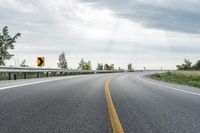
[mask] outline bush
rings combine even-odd
[[[196,81],[189,81],[188,84],[195,87],[200,87],[200,82]]]
[[[158,78],[162,78],[161,77],[157,72],[154,76],[154,77]]]
[[[170,73],[172,72],[168,71],[166,73],[168,76],[172,74]]]

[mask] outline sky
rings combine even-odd
[[[0,30],[5,26],[9,26],[9,31],[11,35],[19,32],[23,35],[17,41],[15,45],[15,49],[9,52],[16,55],[10,60],[5,63],[9,65],[17,66],[25,58],[29,66],[36,67],[36,57],[45,56],[45,67],[56,68],[59,54],[64,50],[68,62],[69,68],[77,68],[79,61],[83,58],[92,62],[92,68],[95,69],[98,63],[104,63],[115,64],[115,68],[121,67],[127,69],[127,63],[132,63],[135,69],[142,69],[146,66],[146,69],[175,69],[177,64],[183,63],[184,58],[189,59],[194,63],[199,59],[200,55],[200,0],[112,0],[0,0]]]

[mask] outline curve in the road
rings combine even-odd
[[[144,79],[142,79],[138,74],[137,79],[138,79],[149,84],[152,84],[157,86],[166,88],[174,90],[179,91],[186,93],[187,93],[200,96],[200,94],[198,93],[196,93],[194,92],[181,89],[180,89],[173,87],[168,86],[159,84],[157,83],[151,82]]]

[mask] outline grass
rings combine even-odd
[[[180,84],[185,85],[187,85],[200,88],[200,71],[179,71],[173,72],[167,71],[169,72],[162,73],[158,73],[150,75],[149,76],[150,78],[158,80],[167,82]]]

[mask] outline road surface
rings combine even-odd
[[[103,74],[64,77],[41,79],[20,80],[14,81],[0,81],[0,133],[73,133],[77,132],[86,133],[112,133],[113,131],[107,104],[105,92],[105,84],[108,79],[109,81],[109,89],[116,111],[124,131],[127,133],[196,133],[200,132],[200,90],[190,87],[165,83],[145,78],[143,75],[148,74],[147,72],[137,72],[133,73]]]

